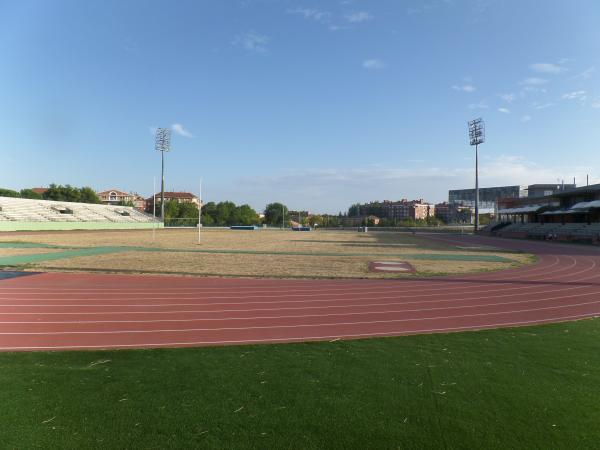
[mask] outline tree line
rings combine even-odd
[[[202,208],[202,225],[207,226],[255,225],[260,223],[259,215],[253,208],[246,204],[238,205],[230,201],[224,201],[219,203],[211,202],[206,203]],[[192,203],[180,203],[174,200],[165,202],[165,225],[170,226],[196,226],[198,222],[199,211],[197,206]],[[160,201],[157,204],[157,210],[160,210]]]
[[[266,205],[262,219],[258,212],[247,204],[237,205],[229,200],[220,202],[209,202],[202,206],[202,226],[262,225],[277,227],[290,227],[292,220],[287,206],[277,202]],[[174,200],[165,202],[165,226],[197,226],[199,212],[197,206],[192,203],[179,203]],[[314,227],[337,227],[341,225],[342,216],[322,215],[313,215],[301,218],[302,225]],[[160,210],[160,202],[157,202],[156,212]]]
[[[42,194],[36,192],[31,189],[23,189],[19,191],[8,189],[0,188],[0,196],[29,199],[50,200],[69,202],[92,203],[96,204],[101,203],[100,199],[94,190],[90,187],[83,187],[79,188],[69,185],[70,184],[64,185],[50,184],[49,188]]]

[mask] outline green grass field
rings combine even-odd
[[[1,448],[250,448],[337,449],[360,448],[597,448],[600,441],[600,318],[576,322],[525,328],[379,339],[279,345],[120,351],[0,354]]]

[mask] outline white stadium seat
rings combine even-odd
[[[159,221],[152,216],[130,207],[95,204],[64,202],[45,200],[26,199],[7,197],[0,197],[0,221],[37,222],[104,222],[127,223],[150,223]]]

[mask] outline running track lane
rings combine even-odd
[[[540,261],[534,265],[492,273],[423,279],[377,280],[300,280],[232,279],[120,275],[49,273],[0,280],[0,351],[169,347],[327,340],[457,331],[525,325],[580,319],[600,315],[600,253],[597,248],[474,236],[437,236],[431,238],[467,246],[487,245],[527,251],[538,255]]]

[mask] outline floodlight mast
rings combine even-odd
[[[470,146],[475,146],[475,220],[474,229],[476,233],[479,228],[479,193],[478,170],[478,145],[479,145],[485,142],[485,124],[482,118],[478,118],[468,122]]]
[[[157,128],[155,136],[155,150],[160,151],[161,153],[161,217],[164,225],[165,216],[164,213],[164,190],[165,186],[164,167],[164,153],[171,151],[171,130],[166,128]],[[156,198],[154,197],[153,201],[155,202]]]

